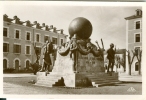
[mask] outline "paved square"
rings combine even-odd
[[[142,83],[123,83],[112,85],[104,86],[96,88],[83,88],[75,89],[60,87],[48,87],[36,86],[33,84],[28,82],[31,80],[35,80],[35,76],[31,74],[18,74],[20,75],[12,74],[14,75],[8,74],[9,75],[4,74],[3,93],[6,94],[41,94],[39,95],[48,94],[46,95],[53,94],[86,94],[91,95],[95,94],[100,95],[100,94],[105,95],[109,94],[118,95],[122,94],[123,95],[128,95],[132,94],[134,95],[138,95],[142,94]],[[136,90],[134,91],[129,91],[128,89],[132,87],[134,89]]]

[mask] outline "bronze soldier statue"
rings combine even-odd
[[[44,71],[44,68],[46,72],[49,72],[50,66],[51,65],[52,65],[50,54],[53,52],[53,45],[51,41],[49,42],[47,39],[45,46],[43,54],[44,56],[43,60],[43,64],[41,70],[40,69],[41,72]]]
[[[110,47],[107,51],[107,59],[109,60],[108,69],[107,67],[107,72],[109,72],[109,68],[111,67],[111,72],[113,72],[113,68],[115,61],[115,51],[117,50],[113,50],[114,46],[113,42],[112,44],[111,42]]]

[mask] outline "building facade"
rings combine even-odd
[[[137,9],[135,13],[136,14],[125,18],[126,22],[126,50],[129,50],[131,53],[131,57],[132,59],[132,54],[131,50],[133,50],[138,49],[139,51],[142,50],[142,10],[138,9]],[[143,68],[139,69],[139,63],[137,58],[135,57],[132,64],[131,69],[131,75],[137,75],[139,74],[139,70],[143,70],[141,69]],[[126,72],[128,75],[129,71],[128,59],[126,56],[126,62],[127,60],[126,67]]]
[[[13,17],[15,18],[8,18],[7,14],[3,15],[3,69],[12,68],[19,70],[26,68],[29,66],[29,63],[34,63],[36,59],[35,51],[34,48],[33,44],[36,44],[37,50],[37,52],[39,52],[41,56],[39,64],[40,63],[41,65],[43,46],[45,44],[46,40],[50,40],[52,41],[54,45],[58,45],[58,46],[67,41],[67,35],[64,34],[62,28],[61,30],[57,30],[52,24],[51,26],[45,25],[43,22],[42,27],[36,20],[33,24],[29,21],[20,21],[20,19],[16,16]]]

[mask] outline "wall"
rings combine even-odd
[[[50,38],[55,37],[57,37],[59,41],[58,40],[58,45],[61,45],[60,40],[62,38],[63,38],[65,42],[66,41],[65,34],[56,33],[43,30],[34,28],[33,27],[29,27],[22,25],[15,24],[13,23],[9,23],[4,21],[3,23],[3,27],[8,27],[9,37],[4,37],[3,35],[3,42],[5,43],[9,43],[9,52],[5,53],[4,51],[3,55],[3,59],[7,59],[9,64],[8,65],[7,67],[10,68],[15,68],[14,60],[16,59],[20,60],[21,69],[23,69],[27,66],[26,65],[25,63],[27,59],[28,60],[32,63],[34,63],[36,59],[36,54],[35,56],[34,48],[32,44],[36,39],[34,38],[37,36],[35,36],[38,32],[41,36],[40,39],[41,41],[36,43],[37,48],[38,47],[42,47],[44,44],[44,36],[49,34]],[[14,54],[13,51],[13,44],[15,43],[20,44],[21,46],[21,53],[19,54]],[[15,29],[19,29],[21,31],[20,36],[22,38],[18,39],[15,39],[14,37]],[[28,45],[30,46],[30,54],[28,55],[25,54],[26,51],[25,46]],[[31,35],[30,37],[31,39],[30,41],[26,40],[26,32],[29,31]],[[42,57],[43,57],[41,54],[40,63],[40,65],[42,61]]]

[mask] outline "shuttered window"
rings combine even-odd
[[[3,28],[3,36],[8,37],[8,29],[7,28]]]
[[[9,44],[7,43],[3,43],[3,52],[9,52]]]
[[[136,29],[140,29],[140,21],[137,21],[136,24]]]
[[[39,34],[36,34],[36,41],[39,42],[40,41],[39,38]]]
[[[30,54],[30,46],[26,46],[26,54]]]
[[[53,44],[57,44],[57,38],[54,38],[53,36],[52,40]]]
[[[30,40],[30,32],[27,32],[26,36],[26,40]]]
[[[135,42],[140,42],[140,34],[136,34],[135,37]]]
[[[19,30],[16,30],[15,38],[19,39],[20,38],[20,34]]]
[[[21,53],[21,45],[14,44],[13,52],[16,53]]]

